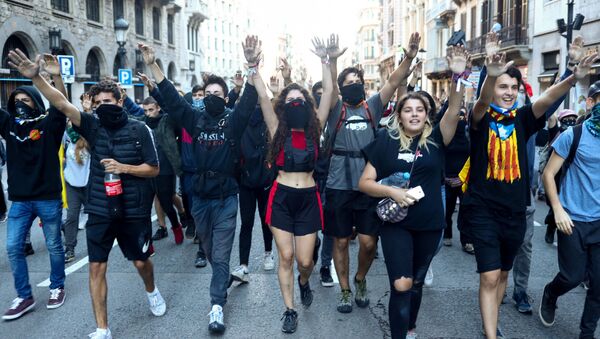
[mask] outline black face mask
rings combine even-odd
[[[15,104],[15,117],[19,120],[25,122],[35,119],[39,117],[41,113],[36,109],[34,109],[29,106],[23,102],[21,101],[16,101]]]
[[[315,97],[314,95],[317,107],[321,106],[320,105],[321,97],[323,96],[319,95],[315,95]]]
[[[126,123],[128,119],[127,115],[122,107],[114,104],[102,104],[96,108],[96,112],[102,126],[108,129],[117,129],[123,127]]]
[[[224,99],[218,96],[212,94],[207,96],[202,100],[204,100],[204,104],[206,108],[206,111],[213,116],[218,116],[222,114],[225,110],[225,104],[226,104]]]
[[[286,115],[286,121],[289,128],[298,129],[304,129],[308,126],[309,116],[310,112],[309,107],[305,101],[301,99],[296,99],[287,103],[286,103],[284,107]]]
[[[363,84],[359,83],[356,83],[344,86],[340,90],[342,97],[343,102],[345,102],[353,106],[360,104],[365,98],[365,93]]]

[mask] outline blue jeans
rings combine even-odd
[[[61,214],[62,203],[61,200],[46,200],[44,201],[21,201],[13,202],[9,211],[7,229],[7,252],[13,275],[15,288],[19,297],[26,299],[32,297],[32,290],[29,282],[28,269],[24,251],[24,247],[26,235],[31,225],[32,216],[39,216],[43,224],[43,230],[50,259],[51,272],[50,275],[50,289],[60,288],[64,288],[65,275],[64,250],[60,233],[62,212]]]
[[[229,265],[236,227],[236,221],[238,206],[238,198],[236,194],[222,199],[204,199],[196,194],[193,199],[192,213],[196,226],[196,234],[200,239],[205,253],[212,268],[212,272],[210,288],[211,304],[216,305],[224,306],[227,300],[227,291],[230,275]]]

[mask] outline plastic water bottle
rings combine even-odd
[[[123,190],[122,183],[121,179],[119,175],[114,173],[106,173],[104,179],[104,185],[108,202],[108,206],[109,216],[112,219],[119,219],[123,217]]]

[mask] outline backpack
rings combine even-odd
[[[324,191],[327,178],[332,154],[334,154],[334,150],[333,150],[338,132],[343,124],[367,122],[370,124],[375,137],[378,128],[375,125],[366,100],[363,104],[366,111],[367,119],[355,120],[347,123],[346,116],[346,105],[342,103],[342,108],[341,113],[334,130],[330,133],[323,133],[325,137],[319,151],[314,173],[315,180],[320,184],[319,189]],[[345,155],[355,157],[362,157],[361,151],[339,151]],[[328,123],[325,130],[329,129]]]
[[[563,182],[569,167],[573,162],[575,158],[576,154],[581,138],[583,125],[580,124],[573,127],[573,140],[571,146],[570,146],[568,155],[563,164],[560,170],[556,175],[554,179],[555,179],[558,194],[560,192],[560,188]],[[545,147],[549,149],[549,155],[544,164],[544,168],[547,163],[552,152],[551,143],[550,143]],[[545,200],[548,201],[548,199]]]

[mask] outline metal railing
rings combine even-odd
[[[521,25],[515,25],[507,27],[501,29],[499,33],[501,42],[501,49],[506,48],[511,46],[522,45],[528,45],[529,41],[527,31],[527,26]],[[472,54],[477,54],[485,52],[485,47],[487,34],[478,37],[467,42],[467,47],[468,51]]]

